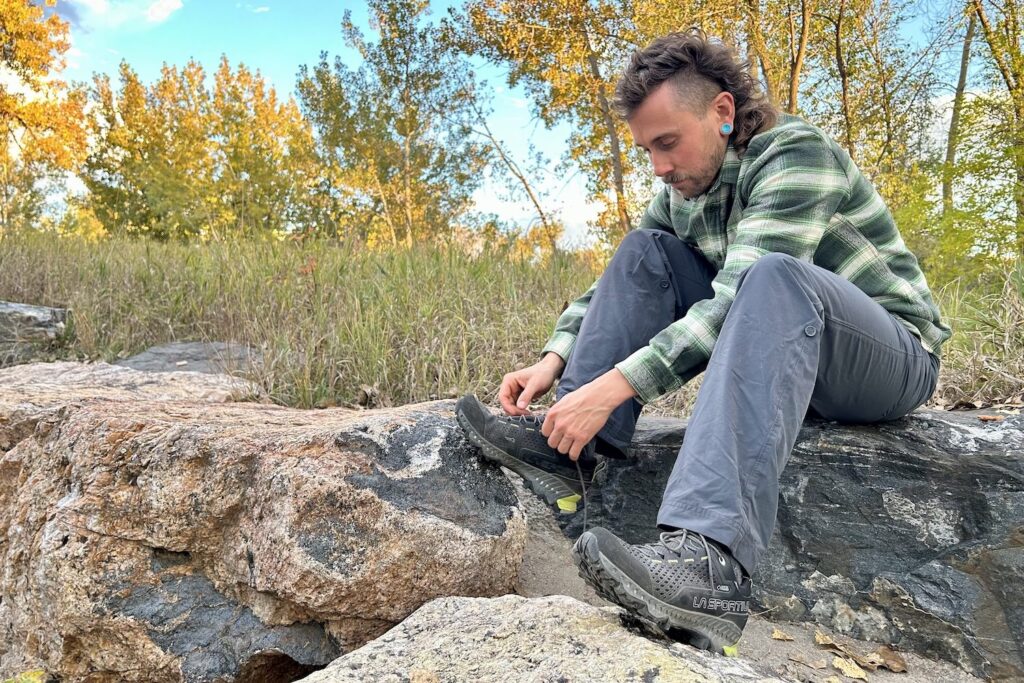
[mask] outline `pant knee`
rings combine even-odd
[[[620,252],[626,252],[645,251],[653,242],[655,238],[654,231],[637,229],[627,233],[616,250],[616,255]]]

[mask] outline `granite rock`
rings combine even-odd
[[[635,682],[639,683],[782,682],[749,662],[711,654],[651,636],[618,607],[594,607],[567,596],[528,598],[511,595],[497,598],[442,598],[428,603],[395,628],[369,644],[336,660],[330,666],[301,680],[305,683],[361,683],[368,680],[383,683],[473,681],[488,683],[512,681]]]
[[[456,425],[451,403],[411,406],[385,411],[297,410],[257,403],[182,401],[180,396],[208,390],[211,376],[194,373],[144,373],[108,366],[99,370],[127,387],[96,384],[93,399],[83,375],[93,369],[63,364],[51,374],[26,365],[32,377],[48,376],[32,402],[33,383],[0,383],[0,415],[8,443],[0,457],[0,679],[38,667],[65,681],[291,681],[372,640],[433,598],[452,595],[489,596],[508,593],[515,585],[525,540],[525,521],[512,487],[496,468],[482,465]],[[10,429],[12,413],[22,411],[22,428]],[[60,377],[70,380],[61,404]]]

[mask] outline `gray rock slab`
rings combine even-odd
[[[848,636],[889,643],[926,656],[948,660],[979,676],[1011,680],[1024,680],[1024,574],[1024,415],[1003,415],[1000,421],[984,422],[976,414],[920,410],[901,420],[878,425],[846,426],[824,421],[807,421],[782,476],[778,522],[772,542],[755,575],[755,593],[760,609],[778,619],[818,621]],[[655,540],[657,507],[686,429],[683,420],[642,418],[628,460],[610,462],[607,485],[590,491],[589,524],[608,527],[631,543]],[[582,532],[582,513],[561,519],[566,534],[573,539]]]
[[[0,368],[26,363],[39,358],[54,347],[65,333],[68,320],[68,310],[60,308],[55,308],[0,301]]]
[[[235,375],[244,375],[260,365],[261,357],[259,352],[245,345],[231,342],[191,342],[172,342],[152,347],[138,354],[114,362],[114,364],[142,371],[159,372],[189,371],[216,374],[223,373]]]

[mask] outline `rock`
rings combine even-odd
[[[65,333],[68,320],[68,311],[64,309],[30,305],[0,301],[0,368],[28,362],[41,356],[58,344]]]
[[[37,386],[39,394],[26,410],[35,426],[5,431],[10,443],[0,462],[0,679],[38,667],[65,681],[289,681],[311,671],[383,633],[432,598],[451,595],[492,596],[513,589],[525,542],[525,522],[511,485],[494,467],[482,466],[454,421],[452,402],[373,412],[339,410],[303,411],[256,403],[209,403],[175,400],[209,386],[216,376],[193,373],[140,373],[127,368],[61,365],[47,374],[41,367],[25,366],[32,378],[10,384],[0,377],[0,423],[9,425]],[[92,390],[98,398],[89,398],[88,376],[113,380]],[[67,379],[66,404],[60,405],[61,380]]]
[[[224,375],[211,375],[189,372],[153,374],[100,363],[57,362],[53,363],[33,363],[0,370],[0,452],[6,451],[31,433],[39,419],[72,403],[101,398],[124,401],[190,401],[199,403],[255,400],[266,401],[266,395],[260,387],[252,383]]]
[[[1007,679],[1024,679],[1024,416],[1010,415],[997,422],[983,422],[974,414],[921,410],[899,421],[871,426],[845,426],[820,420],[805,423],[781,480],[779,516],[772,542],[755,575],[755,593],[761,609],[778,610],[780,618],[816,620],[852,637],[892,642],[904,649],[952,661],[976,675]],[[611,461],[607,485],[590,493],[589,523],[608,527],[630,542],[649,542],[655,535],[656,510],[683,437],[685,423],[677,420],[643,418],[627,461]],[[582,531],[582,513],[564,519],[565,533],[574,538]]]
[[[754,681],[782,681],[757,669],[746,661],[713,655],[676,643],[648,638],[637,630],[637,625],[621,609],[613,607],[598,608],[563,595],[529,599],[511,595],[497,598],[442,598],[428,603],[382,637],[332,663],[329,667],[301,680],[305,683],[333,683],[374,681],[379,683],[461,681],[501,682],[510,681],[571,681],[575,683],[619,681],[655,682]]]
[[[115,362],[114,364],[142,371],[161,372],[188,371],[217,374],[222,373],[242,375],[259,366],[262,361],[259,352],[244,345],[228,342],[172,342],[152,347],[141,353]]]

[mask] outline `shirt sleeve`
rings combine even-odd
[[[701,371],[709,359],[737,290],[741,274],[765,253],[780,252],[810,262],[827,227],[850,192],[850,184],[846,172],[826,141],[815,131],[798,130],[779,134],[759,153],[752,149],[748,153],[757,155],[735,190],[740,198],[747,197],[734,237],[727,248],[724,264],[712,282],[714,297],[695,303],[684,316],[651,339],[650,343],[616,365],[638,394],[638,400],[647,403],[681,386]]]
[[[573,350],[583,317],[598,284],[599,278],[585,293],[571,303],[559,317],[556,322],[555,329],[542,350],[541,355],[550,352],[557,353],[565,362]],[[639,229],[657,229],[672,232],[669,208],[669,196],[667,187],[654,197],[641,219]]]

